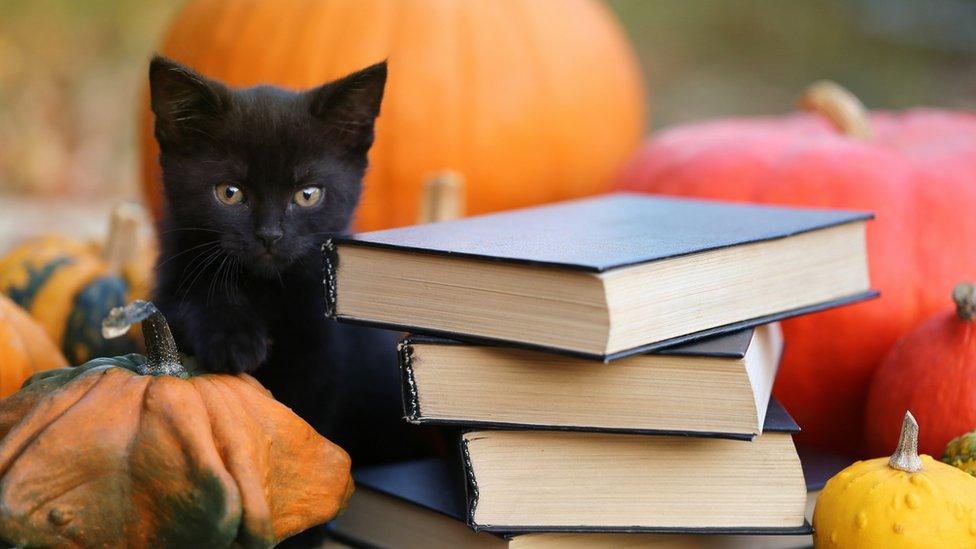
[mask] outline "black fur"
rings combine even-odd
[[[325,319],[320,246],[327,237],[346,232],[358,201],[386,78],[385,62],[300,94],[266,86],[234,90],[170,60],[156,56],[150,65],[151,105],[155,115],[167,209],[161,229],[161,249],[154,300],[168,318],[181,349],[195,357],[200,367],[217,372],[253,372],[277,397],[325,435],[349,451],[356,465],[425,454],[427,439],[403,421],[395,359],[395,333],[342,325]],[[313,207],[301,207],[294,199],[296,191],[312,186],[321,188],[323,198]],[[244,199],[235,205],[218,201],[214,188],[228,183],[241,189]]]

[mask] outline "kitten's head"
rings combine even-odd
[[[205,77],[169,59],[156,56],[149,70],[152,110],[155,115],[155,134],[160,146],[160,156],[167,207],[166,228],[188,243],[218,239],[223,250],[257,275],[272,276],[315,251],[325,236],[346,230],[361,193],[361,187],[387,74],[385,61],[300,94],[268,86],[234,89]]]

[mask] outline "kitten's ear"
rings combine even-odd
[[[211,123],[229,108],[230,92],[224,85],[206,78],[189,68],[170,59],[157,55],[151,61],[149,71],[151,102],[151,108],[155,116],[155,132],[161,146],[172,144],[191,144],[207,136],[206,126]]]
[[[372,143],[374,122],[379,113],[387,76],[387,62],[383,61],[324,85],[306,92],[310,97],[310,111],[313,116],[328,125],[337,142],[342,144],[352,151],[367,150]]]

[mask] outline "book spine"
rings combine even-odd
[[[334,241],[330,238],[323,243],[321,249],[323,257],[323,284],[325,288],[325,313],[327,318],[335,318],[336,314],[337,292],[337,278],[338,256]]]
[[[473,467],[466,434],[460,435],[460,447],[465,479],[465,488],[467,505],[466,522],[475,532],[479,532],[484,527],[475,522],[475,515],[479,497],[479,490]]]
[[[400,372],[402,396],[402,401],[405,421],[416,424],[419,423],[421,415],[419,397],[413,367],[414,349],[409,340],[403,340],[398,345],[398,359]]]

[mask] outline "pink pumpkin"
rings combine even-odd
[[[814,113],[776,117],[716,120],[677,127],[660,132],[637,153],[617,178],[617,189],[751,202],[873,210],[878,217],[867,229],[872,284],[883,292],[880,300],[790,320],[784,324],[787,346],[775,393],[803,427],[799,439],[827,449],[861,452],[864,404],[870,380],[881,358],[895,340],[922,319],[944,307],[945,297],[957,281],[976,273],[976,218],[967,211],[976,201],[976,114],[919,108],[900,113],[867,113],[855,97],[835,84],[824,82],[813,85],[799,104]]]

